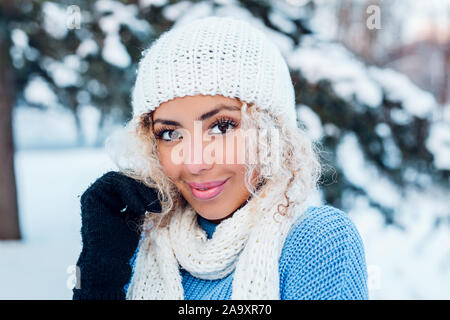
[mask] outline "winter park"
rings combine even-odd
[[[294,89],[297,124],[317,146],[322,166],[319,188],[307,201],[312,206],[329,204],[348,214],[360,234],[364,248],[369,300],[450,299],[450,0],[411,1],[353,0],[226,0],[180,1],[176,0],[16,1],[7,0],[0,3],[0,105],[2,110],[0,154],[0,300],[71,300],[76,285],[77,263],[82,248],[80,198],[84,191],[99,177],[118,168],[107,152],[104,142],[131,119],[131,95],[142,51],[169,28],[208,16],[235,17],[251,23],[275,43],[287,64]]]

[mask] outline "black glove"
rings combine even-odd
[[[93,198],[97,201],[101,201],[109,210],[114,215],[119,215],[125,219],[129,228],[136,231],[138,226],[146,211],[161,212],[160,204],[157,198],[157,194],[155,190],[148,187],[142,183],[127,176],[119,172],[111,171],[105,174],[91,185],[84,193],[81,198],[81,206],[89,205],[89,202],[93,200],[88,198]]]
[[[140,182],[126,176],[119,172],[110,171],[105,174],[94,182],[81,196],[81,212],[82,222],[81,233],[83,245],[81,253],[77,263],[79,270],[77,284],[73,290],[73,299],[125,299],[125,293],[122,287],[129,282],[131,275],[131,267],[129,263],[137,247],[140,236],[140,227],[144,218],[145,211],[160,212],[161,208],[156,191]]]

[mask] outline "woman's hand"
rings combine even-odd
[[[137,247],[140,235],[140,228],[146,211],[160,212],[161,207],[155,190],[134,179],[130,178],[119,172],[110,171],[105,174],[94,182],[81,196],[81,211],[82,223],[81,232],[83,247],[77,263],[79,270],[78,288],[74,288],[74,299],[125,299],[123,287],[129,281],[131,274],[131,269],[129,262]]]
[[[141,182],[127,176],[119,172],[111,171],[105,174],[94,182],[83,194],[81,198],[81,205],[88,204],[89,198],[93,198],[98,201],[103,201],[106,206],[111,209],[113,214],[118,214],[135,217],[139,217],[147,211],[160,211],[160,206],[155,190],[146,186]]]

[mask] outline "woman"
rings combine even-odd
[[[297,125],[294,92],[287,66],[278,49],[260,30],[241,20],[222,17],[207,17],[172,29],[162,35],[144,54],[139,66],[132,99],[133,117],[124,130],[108,139],[108,150],[121,171],[107,173],[86,190],[81,199],[83,249],[77,264],[80,268],[80,286],[74,289],[74,299],[116,298],[125,299],[368,299],[367,274],[362,241],[353,223],[345,213],[331,206],[307,206],[308,195],[316,188],[320,172],[320,165],[312,143]]]

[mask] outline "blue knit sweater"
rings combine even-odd
[[[312,299],[317,300],[340,299],[368,299],[367,274],[364,249],[362,240],[354,224],[346,213],[332,206],[314,206],[307,209],[304,216],[299,218],[293,225],[285,241],[279,263],[280,285],[280,300],[297,300]],[[222,279],[212,280],[205,280],[196,278],[181,267],[182,283],[186,300],[230,300],[234,272]],[[205,231],[208,237],[211,238],[217,225],[197,215],[199,224]],[[129,263],[133,268],[138,248]],[[125,286],[126,291],[130,283]]]

